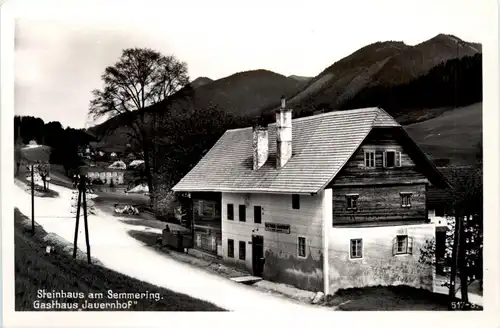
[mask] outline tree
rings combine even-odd
[[[463,302],[468,302],[468,287],[473,281],[478,280],[482,289],[483,237],[483,205],[482,198],[483,192],[482,181],[483,177],[482,170],[480,163],[476,166],[466,170],[462,169],[455,169],[452,173],[452,180],[456,182],[453,184],[449,199],[449,206],[451,210],[451,215],[448,219],[448,230],[446,236],[446,242],[445,259],[451,266],[451,272],[445,272],[451,281],[455,281],[454,273],[456,272],[460,278],[460,288]],[[428,264],[437,265],[435,255],[435,240],[428,240],[425,245],[421,250],[420,262]],[[454,287],[448,281],[445,285],[454,293],[455,285]],[[457,240],[455,237],[456,227],[460,227]],[[456,246],[456,257],[452,254]]]
[[[35,168],[35,173],[37,173],[40,177],[42,179],[43,185],[43,191],[46,192],[48,191],[47,185],[47,181],[50,174],[50,165],[45,163],[39,163],[41,164],[37,164]]]
[[[92,90],[93,98],[90,102],[89,113],[95,118],[106,116],[110,118],[119,116],[130,131],[128,135],[144,153],[145,167],[152,203],[153,201],[153,181],[151,169],[153,158],[154,141],[151,118],[146,117],[146,108],[159,103],[171,96],[189,83],[187,64],[178,60],[173,56],[165,56],[158,52],[150,49],[130,48],[124,50],[117,63],[106,68],[104,73],[101,77],[104,84],[103,89]]]

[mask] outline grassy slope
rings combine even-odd
[[[37,290],[44,289],[48,291],[83,292],[99,292],[106,293],[109,289],[114,292],[139,293],[149,291],[149,293],[159,293],[163,299],[158,301],[152,300],[141,300],[130,310],[149,311],[219,311],[223,310],[214,305],[197,299],[146,283],[96,265],[88,265],[87,263],[75,260],[69,255],[58,249],[52,255],[45,255],[45,249],[46,243],[41,240],[46,233],[39,227],[35,236],[23,228],[23,221],[27,219],[16,208],[15,213],[15,309],[33,311],[33,303],[37,298]],[[70,299],[58,299],[59,302],[75,302]]]
[[[476,146],[482,139],[482,103],[477,103],[472,105],[455,109],[448,111],[441,115],[425,121],[405,126],[406,130],[422,149],[426,153],[433,159],[442,158],[449,158],[452,165],[467,165],[475,163],[475,156]]]

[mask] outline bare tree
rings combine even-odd
[[[151,169],[154,141],[151,118],[146,117],[146,108],[157,103],[161,102],[175,93],[189,83],[187,64],[178,60],[173,56],[165,56],[158,52],[150,49],[134,48],[124,49],[117,63],[112,66],[106,68],[104,73],[101,77],[104,83],[103,89],[92,90],[93,98],[90,103],[89,114],[96,118],[105,116],[109,118],[120,116],[122,121],[129,129],[128,137],[144,152],[145,170],[151,197],[153,198],[153,182]]]
[[[47,185],[47,181],[50,174],[50,164],[45,164],[39,163],[41,164],[37,164],[35,168],[35,172],[38,173],[38,174],[42,180],[43,184],[43,191],[46,192],[48,191]]]

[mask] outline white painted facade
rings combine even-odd
[[[251,242],[253,234],[264,236],[264,253],[271,252],[282,258],[294,257],[301,261],[298,255],[298,238],[303,236],[306,240],[306,258],[311,257],[319,262],[323,249],[322,235],[323,231],[323,195],[300,195],[300,209],[292,209],[292,195],[264,194],[250,194],[222,193],[222,249],[223,259],[238,266],[243,267],[252,272],[252,247]],[[265,222],[269,223],[290,224],[290,234],[269,231],[265,230]],[[254,206],[262,206],[262,223],[254,223]],[[239,260],[239,241],[244,241],[246,246],[246,260]],[[246,222],[240,222],[239,217],[239,205],[246,205]],[[234,240],[234,258],[228,257],[228,239]],[[234,220],[228,220],[227,209],[227,204],[233,204],[234,212]],[[318,266],[310,275],[315,275],[317,279],[322,279],[322,267]],[[284,268],[288,274],[294,274],[294,268]],[[271,264],[266,261],[266,265]]]
[[[294,285],[299,288],[325,292],[325,294],[332,294],[340,288],[403,284],[432,290],[434,275],[432,268],[421,266],[418,262],[421,247],[426,241],[435,237],[435,225],[429,224],[366,227],[333,227],[332,190],[327,189],[316,195],[300,195],[300,209],[292,209],[292,195],[222,193],[222,258],[229,263],[252,272],[252,234],[261,235],[264,240],[264,252],[266,259],[264,273],[264,278]],[[398,235],[408,235],[412,240],[412,254],[393,255],[393,242]],[[363,240],[363,257],[358,259],[350,259],[350,241],[358,238]],[[290,224],[290,234],[266,231],[265,222],[286,224]],[[306,256],[299,256],[298,237],[306,238]],[[262,223],[254,223],[254,206],[262,206]],[[245,205],[246,213],[245,223],[239,220],[239,205]],[[234,240],[234,257],[228,257],[228,239]],[[239,251],[240,241],[245,243],[245,260],[239,260]],[[233,204],[234,220],[228,220],[227,204]],[[275,271],[269,268],[276,267]]]
[[[330,292],[334,292],[340,288],[348,288],[383,285],[405,285],[432,290],[435,273],[431,266],[424,266],[419,263],[420,249],[424,246],[426,241],[435,238],[435,226],[431,224],[425,224],[368,227],[355,227],[349,228],[343,227],[331,228],[329,238],[329,272]],[[408,236],[411,244],[411,254],[407,252],[403,254],[394,254],[393,245],[398,236]],[[350,247],[353,239],[362,239],[362,258],[351,258]]]

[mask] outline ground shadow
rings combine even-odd
[[[161,244],[161,234],[153,232],[143,231],[132,230],[128,231],[129,235],[139,241],[148,246],[152,246],[156,245]]]

